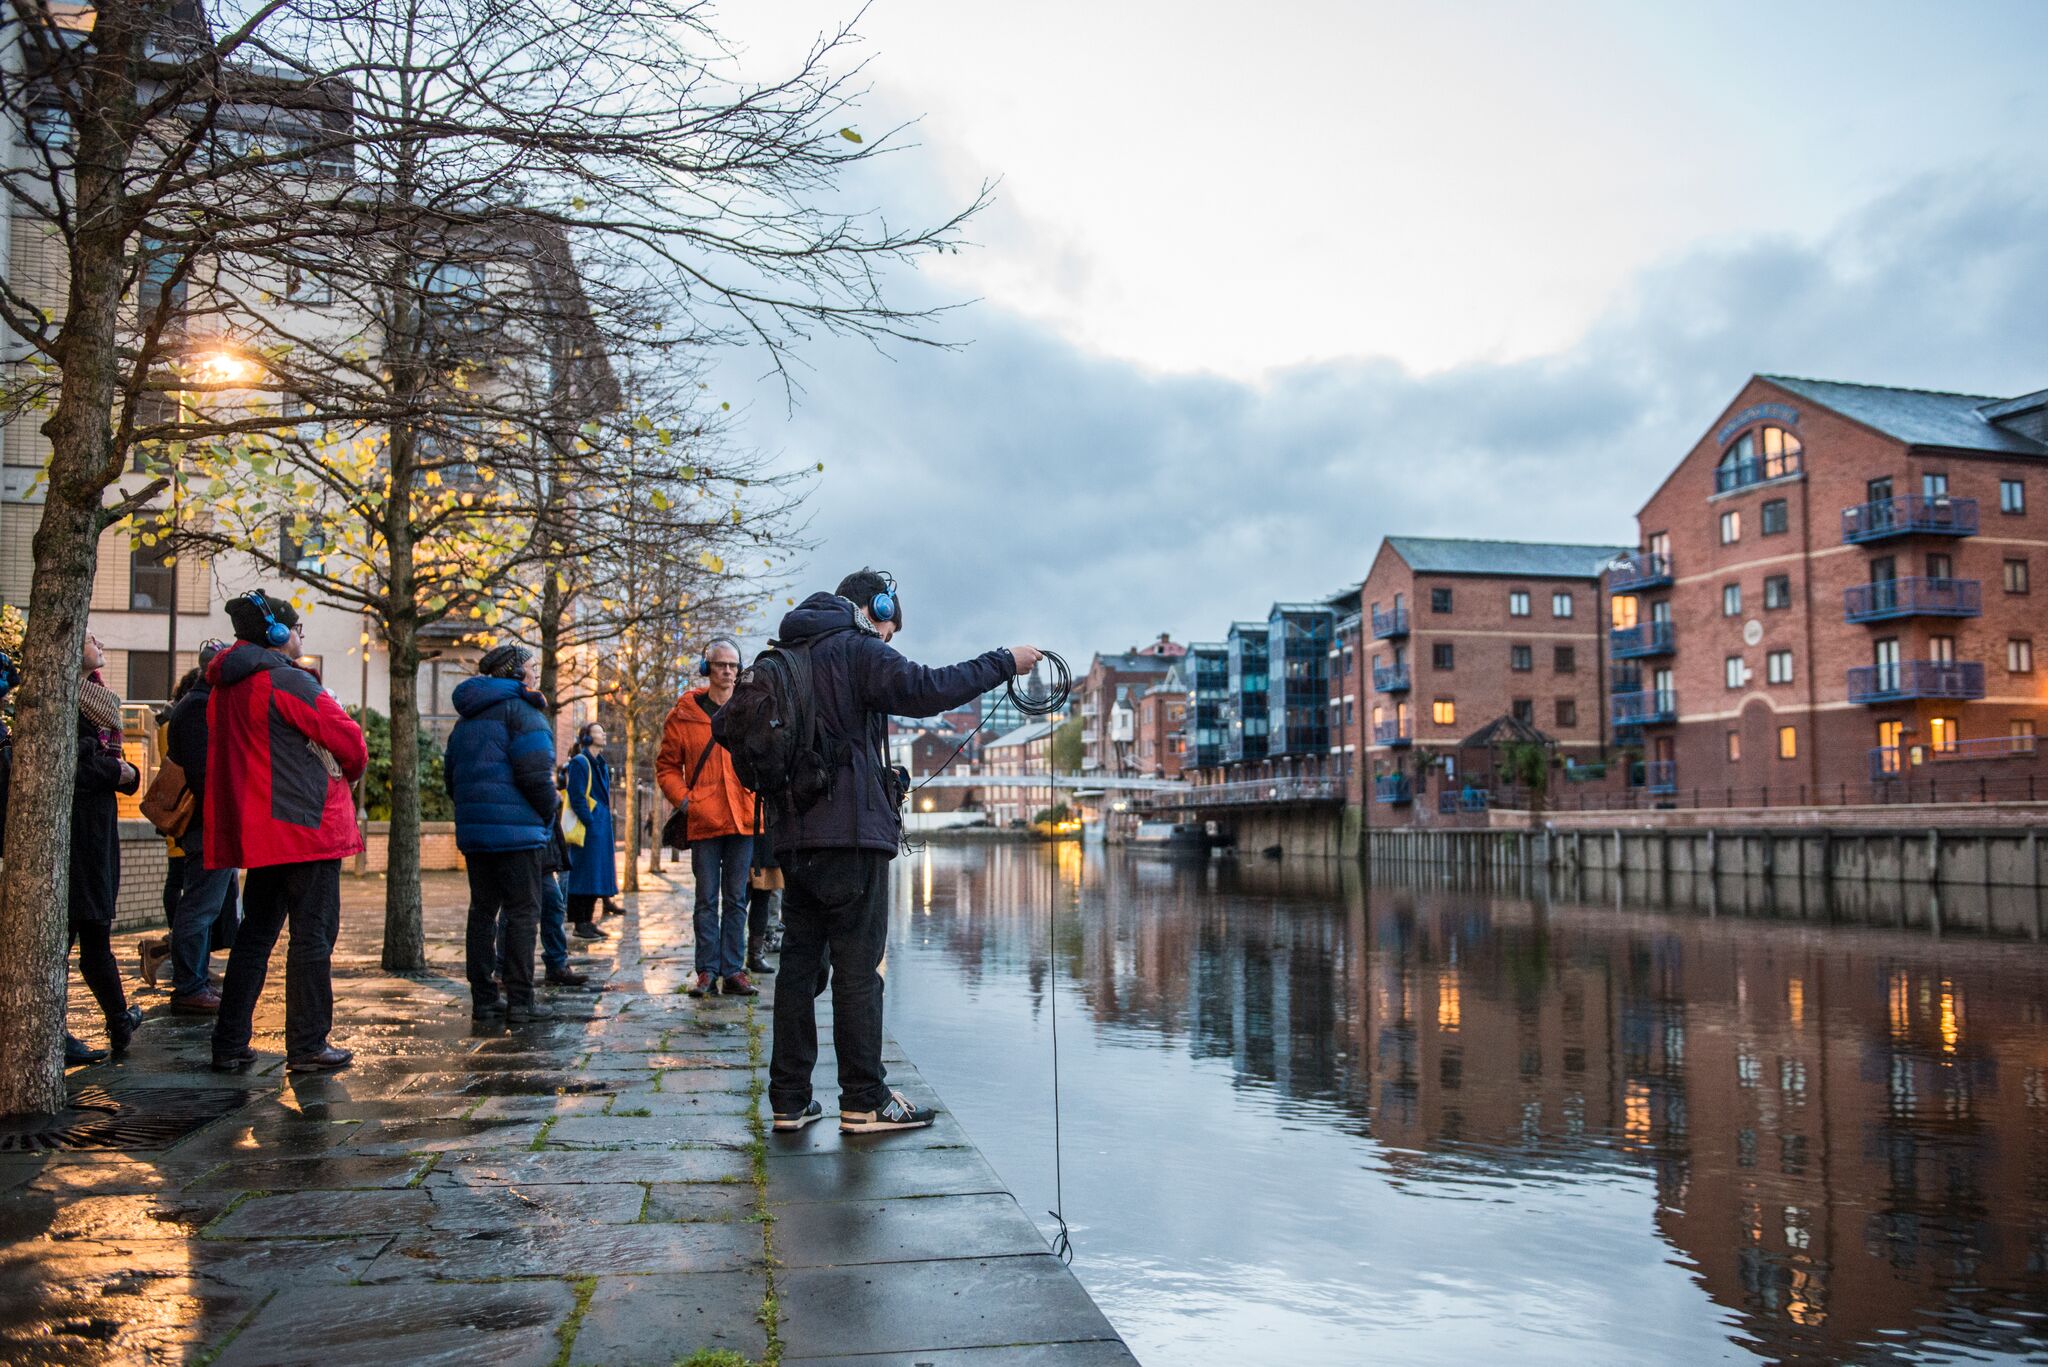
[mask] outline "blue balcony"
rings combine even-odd
[[[1802,452],[1791,451],[1778,455],[1753,456],[1740,461],[1726,461],[1715,470],[1715,493],[1725,493],[1751,485],[1799,475],[1802,469]]]
[[[1388,721],[1375,724],[1372,729],[1372,740],[1374,744],[1394,748],[1408,748],[1412,743],[1412,736],[1405,732],[1398,721]]]
[[[1918,616],[1975,617],[1981,615],[1981,586],[1978,580],[1923,578],[1880,580],[1848,587],[1844,593],[1845,620],[1850,623],[1869,622]]]
[[[1373,670],[1373,686],[1375,691],[1384,693],[1405,692],[1411,688],[1410,670],[1406,664],[1386,666],[1375,666]]]
[[[1977,534],[1979,527],[1978,503],[1975,499],[1905,495],[1881,499],[1844,509],[1842,519],[1844,543],[1859,544],[1915,535],[1964,537]]]
[[[1617,728],[1667,724],[1676,721],[1675,690],[1664,689],[1614,694],[1611,699],[1614,724]]]
[[[1406,805],[1412,803],[1413,798],[1411,780],[1406,775],[1386,775],[1376,779],[1374,785],[1375,802],[1392,805]]]
[[[1984,665],[1976,662],[1913,660],[1892,664],[1855,667],[1847,671],[1848,696],[1852,703],[1884,703],[1921,698],[1967,700],[1981,699],[1985,693]]]
[[[1455,791],[1446,789],[1438,793],[1438,810],[1440,814],[1485,813],[1489,808],[1490,793],[1479,789],[1466,789]]]
[[[1633,785],[1644,789],[1652,795],[1671,795],[1677,792],[1676,762],[1672,760],[1651,760],[1637,763],[1632,767],[1630,777]]]
[[[1409,617],[1405,607],[1397,606],[1390,610],[1372,609],[1372,635],[1374,639],[1393,639],[1407,636],[1409,632]]]
[[[2032,758],[2040,754],[2038,737],[2026,735],[1990,737],[1956,741],[1944,746],[1925,745],[1877,747],[1870,750],[1870,778],[1876,782],[1907,777],[1916,766],[1953,764],[1958,762]]]
[[[1675,625],[1669,621],[1653,621],[1632,627],[1615,629],[1610,632],[1610,657],[1614,659],[1643,658],[1671,654],[1675,649]]]
[[[1636,551],[1620,558],[1625,562],[1625,568],[1610,568],[1607,572],[1609,592],[1624,593],[1667,587],[1673,583],[1672,563],[1668,555]]]

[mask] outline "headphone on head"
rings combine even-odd
[[[732,647],[737,660],[743,664],[743,654],[737,641],[732,637],[720,635],[710,639],[700,657],[696,672],[699,677],[709,677],[710,671],[709,650],[719,644],[726,644]]]
[[[871,599],[867,607],[871,619],[876,622],[896,620],[896,598],[897,586],[892,574],[886,571],[875,572],[884,580],[885,588]]]
[[[289,640],[290,629],[278,621],[265,594],[259,589],[252,589],[243,595],[244,599],[257,607],[265,623],[265,643],[272,647],[281,647]]]

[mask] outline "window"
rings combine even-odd
[[[1719,521],[1719,539],[1721,544],[1732,544],[1739,541],[1741,532],[1741,520],[1739,510],[1731,510],[1721,514]]]
[[[1741,740],[1739,731],[1730,729],[1725,734],[1725,748],[1727,760],[1732,763],[1741,760]]]
[[[1454,699],[1439,699],[1432,701],[1432,720],[1436,725],[1456,725],[1456,709]]]
[[[1532,647],[1525,645],[1513,645],[1511,649],[1511,669],[1518,672],[1527,672],[1533,668],[1533,654]]]
[[[2007,657],[2007,667],[2010,673],[2031,673],[2033,669],[2032,641],[2028,638],[2012,638],[2008,640]]]
[[[1577,726],[1576,709],[1576,700],[1569,698],[1560,698],[1555,700],[1554,715],[1556,727],[1571,728]]]
[[[28,122],[29,143],[47,153],[68,149],[72,141],[72,130],[68,112],[58,107],[46,105],[31,109]]]
[[[1741,615],[1741,590],[1739,584],[1729,584],[1723,586],[1722,597],[1722,614],[1726,617],[1733,617]]]
[[[1945,553],[1929,553],[1925,559],[1925,573],[1927,578],[1935,580],[1947,580],[1953,578],[1953,564],[1952,557]]]
[[[2029,580],[2028,561],[2023,558],[2004,560],[2003,583],[2005,591],[2010,594],[2029,594]]]
[[[1766,577],[1764,584],[1764,606],[1766,610],[1776,610],[1790,608],[1791,601],[1789,575],[1776,575]]]
[[[1432,662],[1435,669],[1445,671],[1454,669],[1454,647],[1452,643],[1438,642],[1432,645]]]
[[[323,274],[309,273],[295,263],[286,267],[285,284],[285,297],[297,303],[306,304],[327,304],[334,302],[334,291],[331,282]]]
[[[1798,751],[1796,726],[1785,725],[1778,728],[1778,757],[1782,760],[1796,759]]]
[[[1531,611],[1529,593],[1525,590],[1516,590],[1509,593],[1509,613],[1511,617],[1528,617]]]
[[[1953,663],[1955,656],[1955,637],[1946,635],[1934,635],[1929,638],[1928,660],[1942,663]]]
[[[1553,656],[1554,672],[1562,674],[1575,673],[1575,647],[1566,645],[1554,647]]]
[[[1551,610],[1554,618],[1568,619],[1573,617],[1574,613],[1573,595],[1567,591],[1553,592]]]
[[[1511,713],[1516,720],[1525,724],[1533,725],[1534,710],[1533,705],[1533,700],[1526,698],[1516,698],[1511,701]]]
[[[1923,497],[1929,500],[1945,499],[1948,495],[1948,476],[1944,473],[1927,472],[1923,474]]]
[[[1729,689],[1738,689],[1744,686],[1747,674],[1743,659],[1740,655],[1724,657],[1724,686]]]
[[[1788,504],[1783,498],[1764,502],[1760,510],[1760,530],[1762,535],[1773,535],[1785,533],[1789,527]]]
[[[1430,589],[1431,612],[1440,614],[1452,612],[1453,608],[1453,592],[1451,588],[1445,587],[1439,587]]]
[[[2023,481],[2015,479],[2000,480],[2000,512],[2007,514],[2025,514],[2025,487]]]
[[[171,611],[174,586],[174,572],[168,547],[160,541],[155,546],[134,545],[131,554],[131,579],[128,608],[133,611],[166,612]],[[134,694],[139,697],[168,698],[168,691],[157,694]],[[134,692],[132,680],[129,691]]]
[[[1889,476],[1866,481],[1866,495],[1869,502],[1875,503],[1889,500],[1893,493],[1893,482]]]
[[[1652,556],[1663,558],[1668,561],[1670,554],[1670,542],[1669,533],[1660,531],[1652,534],[1647,539],[1647,548]]]
[[[1935,717],[1928,720],[1929,747],[1936,753],[1956,753],[1959,735],[1955,718]]]
[[[2031,755],[2035,753],[2036,732],[2036,723],[2031,717],[2009,720],[2008,731],[2011,742],[2011,748],[2014,753]]]
[[[1902,743],[1904,722],[1895,720],[1878,722],[1877,729],[1881,768],[1884,773],[1898,773],[1901,766],[1900,748]]]
[[[1773,479],[1799,471],[1803,446],[1795,435],[1782,428],[1767,426],[1761,432],[1763,452],[1763,479]]]
[[[1614,597],[1610,601],[1611,627],[1615,629],[1627,629],[1638,625],[1639,601],[1635,595],[1627,594]]]
[[[127,652],[128,670],[127,695],[131,701],[164,701],[169,699],[175,682],[171,676],[171,657],[168,652],[132,650]]]
[[[1789,650],[1770,651],[1767,657],[1767,681],[1772,684],[1791,684],[1794,680],[1794,665],[1793,652]]]

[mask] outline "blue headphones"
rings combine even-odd
[[[874,622],[896,621],[896,582],[888,571],[877,571],[885,583],[885,588],[872,598],[868,606],[869,615]]]
[[[729,645],[733,648],[736,658],[743,660],[743,655],[737,641],[728,636],[715,636],[708,642],[698,664],[696,672],[699,677],[708,677],[710,673],[709,649],[721,643]]]
[[[265,624],[265,642],[272,647],[281,647],[288,641],[291,629],[278,622],[264,592],[257,588],[243,595],[244,599],[255,605],[261,613]]]

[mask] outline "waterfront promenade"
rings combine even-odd
[[[281,952],[257,1020],[258,1069],[236,1077],[207,1071],[209,1019],[170,1017],[165,994],[138,991],[150,1016],[126,1061],[72,1072],[77,1099],[118,1101],[119,1148],[0,1153],[0,1359],[11,1362],[692,1364],[723,1367],[743,1361],[996,1367],[1133,1362],[1110,1326],[951,1117],[920,1133],[843,1139],[829,1121],[790,1137],[767,1130],[765,1092],[771,998],[693,1001],[681,993],[691,965],[687,886],[654,880],[604,942],[577,945],[602,992],[556,992],[552,1024],[472,1029],[461,965],[462,877],[433,874],[426,889],[430,972],[399,978],[377,968],[382,883],[344,881],[343,941],[335,956],[337,1043],[357,1051],[356,1067],[334,1076],[290,1078],[281,1071]],[[891,1078],[916,1099],[942,1104],[892,1046]],[[97,1039],[88,995],[73,983],[74,1029]],[[820,1062],[819,1095],[829,1109],[837,1096],[829,1043]],[[116,941],[125,969],[134,967],[133,935]]]

